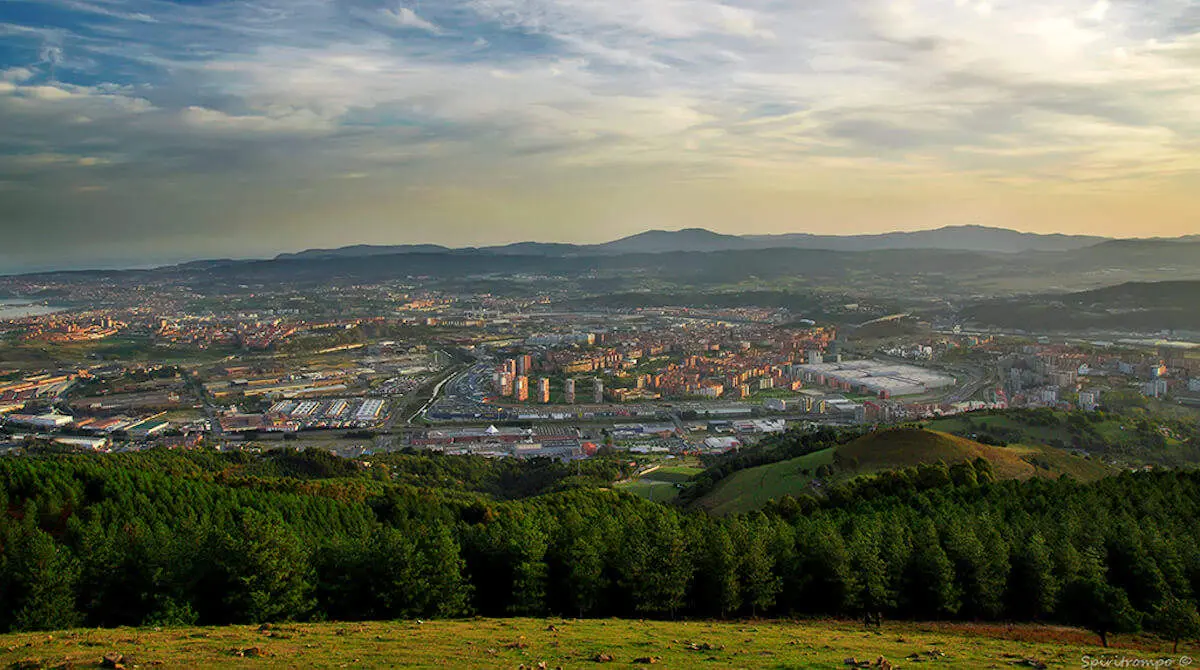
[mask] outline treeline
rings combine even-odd
[[[498,500],[511,500],[578,488],[600,488],[630,476],[636,468],[626,459],[614,455],[567,463],[553,458],[497,459],[439,454],[411,449],[374,455],[364,462],[346,459],[320,449],[299,450],[284,448],[266,451],[261,457],[249,454],[230,456],[220,474],[226,480],[249,478],[258,485],[263,480],[319,480],[349,478],[365,479],[447,491],[481,493]]]
[[[251,623],[266,621],[562,614],[571,616],[722,617],[749,615],[815,615],[1071,622],[1105,634],[1142,626],[1186,638],[1196,633],[1195,597],[1200,593],[1200,474],[1179,472],[1130,474],[1086,485],[1070,481],[991,482],[987,463],[906,471],[836,488],[826,500],[789,500],[764,513],[721,519],[645,501],[616,491],[582,487],[503,503],[471,491],[409,486],[381,479],[375,466],[325,479],[261,478],[234,473],[250,455],[147,453],[126,455],[0,458],[0,587],[0,630],[95,626]]]

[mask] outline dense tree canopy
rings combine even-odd
[[[763,512],[722,519],[654,503],[588,483],[589,472],[552,466],[410,455],[379,459],[369,467],[296,452],[264,455],[157,451],[119,455],[45,455],[0,459],[0,629],[46,629],[82,624],[95,626],[247,623],[294,619],[372,619],[554,613],[575,616],[715,617],[789,614],[1065,621],[1087,626],[1102,636],[1143,625],[1171,639],[1196,635],[1195,601],[1200,586],[1200,474],[1183,472],[1125,474],[1091,484],[1047,480],[992,482],[986,462],[961,471],[887,473],[835,488],[826,499],[784,500]],[[597,462],[593,474],[619,476],[619,467]]]

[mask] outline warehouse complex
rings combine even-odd
[[[955,385],[957,379],[920,367],[869,360],[855,360],[843,362],[816,362],[797,366],[805,382],[851,392],[874,395],[884,398],[924,394],[934,390]]]

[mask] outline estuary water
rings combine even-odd
[[[37,304],[27,300],[7,299],[0,299],[0,320],[22,318],[50,314],[64,310],[66,308],[50,305]]]

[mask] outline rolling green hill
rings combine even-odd
[[[1200,281],[1135,282],[1070,294],[1046,294],[1013,298],[987,300],[968,306],[962,315],[968,322],[1037,331],[1066,331],[1093,328],[1151,331],[1161,329],[1193,329],[1200,325],[1200,318],[1194,308],[1196,291],[1200,289]]]
[[[1052,447],[1037,445],[990,446],[950,434],[920,429],[892,429],[871,433],[841,446],[786,461],[742,470],[724,479],[713,491],[696,501],[696,505],[718,515],[743,512],[760,508],[769,501],[785,495],[819,494],[825,485],[868,474],[941,462],[949,466],[982,458],[990,463],[998,479],[1028,479],[1034,477],[1056,477],[1066,474],[1082,481],[1091,481],[1113,473],[1112,469],[1100,462],[1086,459]],[[822,466],[829,466],[823,478],[817,470]]]
[[[758,509],[771,500],[783,496],[815,491],[811,486],[816,477],[816,469],[824,465],[832,466],[834,449],[827,449],[812,454],[780,462],[739,471],[721,481],[713,491],[696,501],[696,505],[715,514],[721,515]]]

